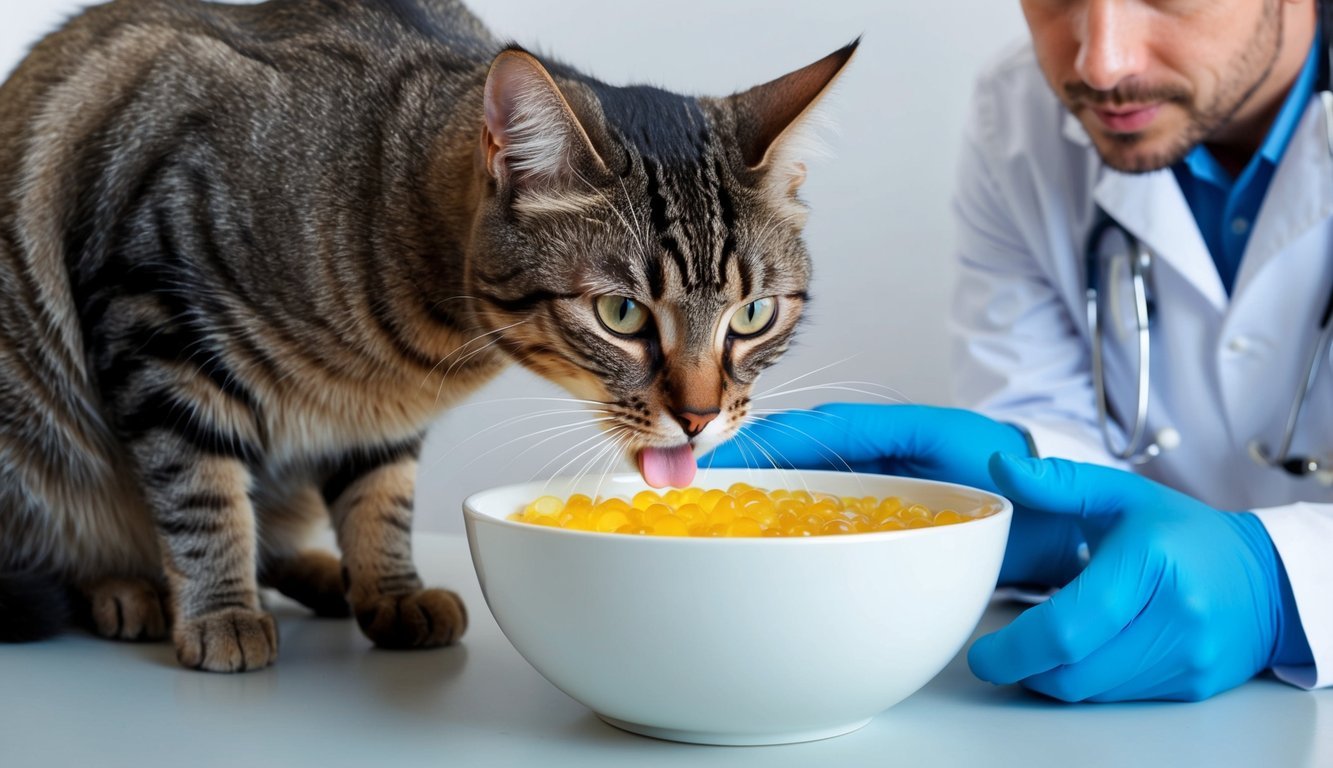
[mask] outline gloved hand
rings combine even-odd
[[[1080,520],[1093,555],[1085,570],[1059,593],[1017,617],[1008,627],[978,639],[968,652],[969,665],[978,677],[999,684],[1019,683],[1029,689],[1066,701],[1199,700],[1236,686],[1272,665],[1312,663],[1282,565],[1262,523],[1251,513],[1220,512],[1190,497],[1133,474],[1100,466],[1001,455],[991,459],[991,472],[1000,491],[1025,507]]]
[[[996,492],[987,464],[996,451],[1028,455],[1027,441],[1019,429],[967,410],[917,405],[827,404],[811,410],[789,411],[751,422],[736,438],[700,459],[700,467],[733,467],[778,466],[785,468],[827,469],[901,475],[962,484]],[[1084,541],[1077,524],[1066,516],[1037,514],[1016,505],[999,582],[1004,585],[1062,586],[1081,569],[1077,551]]]

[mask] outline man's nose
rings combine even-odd
[[[719,415],[719,409],[713,409],[708,411],[678,410],[673,413],[674,417],[680,424],[688,437],[693,438],[702,432],[707,425]]]
[[[1119,0],[1088,0],[1081,19],[1075,25],[1079,50],[1075,64],[1077,72],[1085,84],[1098,91],[1109,91],[1128,78],[1142,74],[1147,57],[1145,20],[1134,2]]]

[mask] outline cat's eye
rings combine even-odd
[[[596,298],[595,306],[598,318],[607,329],[620,335],[633,336],[641,332],[649,322],[650,315],[644,307],[632,299],[622,296],[607,295]]]
[[[743,306],[733,314],[729,324],[729,330],[733,335],[741,337],[755,336],[768,329],[776,315],[777,304],[775,299],[770,297],[757,300]]]

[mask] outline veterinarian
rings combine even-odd
[[[902,473],[996,489],[1013,500],[1016,510],[1000,583],[1063,589],[971,647],[967,660],[980,679],[1027,688],[1063,700],[1204,699],[1265,672],[1306,689],[1333,684],[1333,372],[1328,353],[1333,333],[1333,97],[1330,90],[1329,8],[1310,0],[1021,0],[1032,40],[981,75],[973,97],[955,198],[959,279],[953,306],[955,399],[972,410],[919,406],[833,405],[759,421],[750,432],[790,464]],[[743,464],[743,449],[733,442],[711,457],[713,464]]]

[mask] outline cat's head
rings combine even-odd
[[[612,441],[636,460],[647,481],[655,485],[685,485],[693,478],[694,456],[734,436],[749,412],[751,388],[762,370],[774,363],[789,346],[807,300],[811,264],[801,236],[807,209],[796,195],[804,176],[801,139],[812,109],[854,54],[856,42],[801,70],[727,98],[691,98],[648,87],[611,87],[513,48],[501,53],[491,66],[485,89],[485,117],[478,150],[478,169],[484,190],[469,252],[469,288],[486,328],[513,359],[588,402]]]

